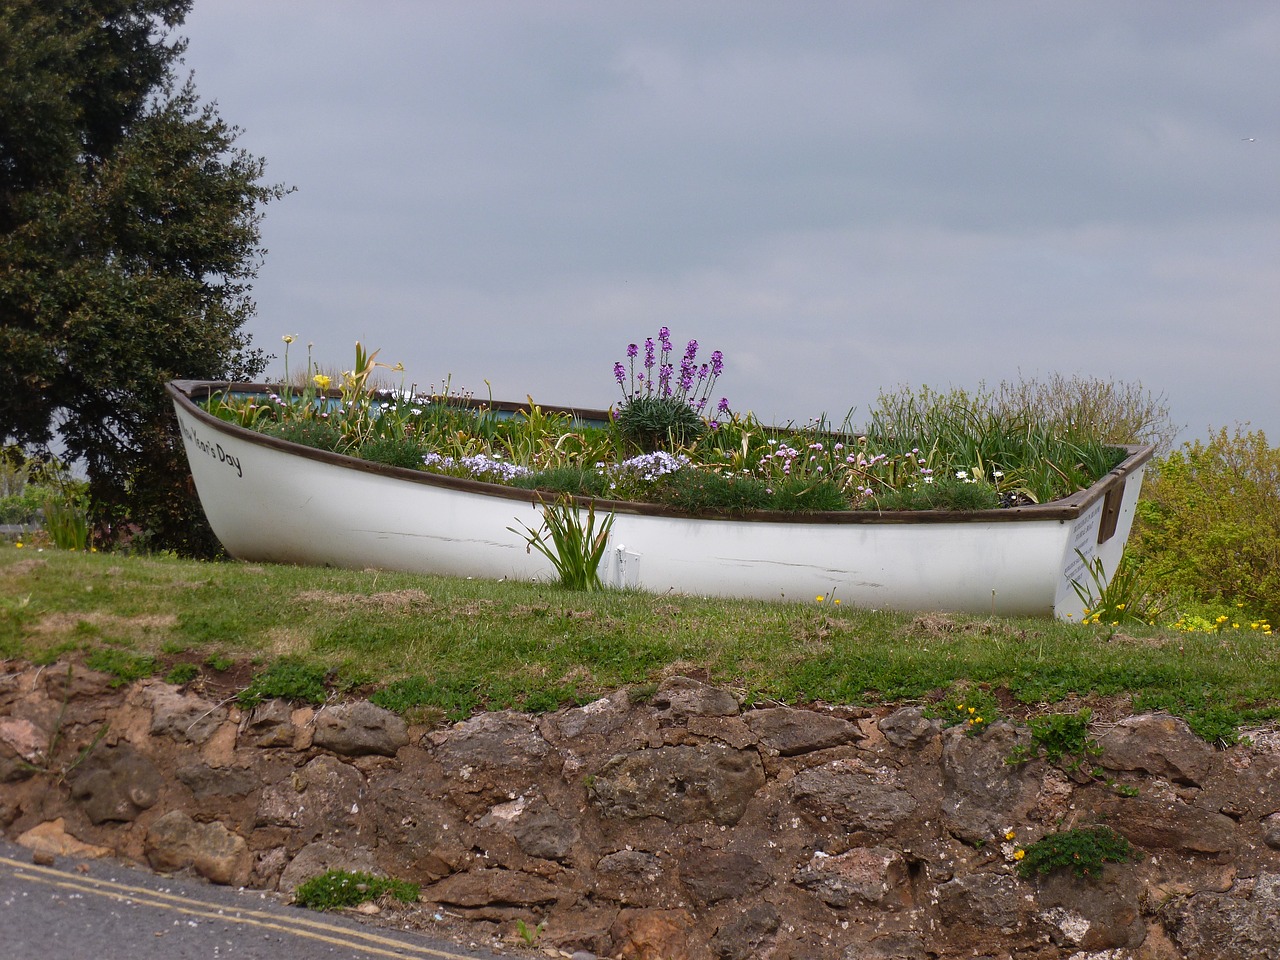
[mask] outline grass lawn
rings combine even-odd
[[[737,690],[749,702],[869,704],[981,696],[1011,715],[1066,710],[1103,700],[1137,711],[1164,709],[1186,718],[1205,739],[1229,741],[1241,727],[1280,719],[1280,657],[1275,639],[1249,628],[1190,634],[1172,629],[1094,626],[1043,620],[874,612],[802,596],[792,603],[705,599],[611,591],[579,594],[553,586],[400,574],[58,551],[1,544],[0,549],[0,658],[41,663],[70,660],[126,678],[153,675],[239,693],[242,700],[279,695],[315,700],[357,692],[402,713],[457,719],[483,709],[547,710],[588,701],[624,686],[642,696],[667,675],[685,672]]]

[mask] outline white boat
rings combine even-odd
[[[1106,576],[1116,571],[1131,527],[1144,470],[1155,448],[1131,447],[1127,459],[1089,488],[1052,503],[976,511],[850,511],[802,514],[762,511],[731,517],[700,517],[657,505],[596,499],[595,513],[615,517],[600,572],[604,584],[656,593],[809,601],[819,596],[874,609],[1081,617],[1082,609],[1072,581],[1097,589],[1090,573],[1099,559]],[[229,384],[175,381],[169,387],[198,495],[213,530],[231,557],[250,561],[381,569],[482,578],[553,581],[554,566],[511,528],[539,528],[543,516],[536,492],[373,463],[288,442],[218,419],[196,403]],[[604,412],[543,407],[587,419],[605,417]],[[267,388],[235,385],[237,391]]]

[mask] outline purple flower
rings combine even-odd
[[[625,383],[626,373],[626,369],[621,362],[615,362],[614,369],[615,378],[620,386]]]
[[[628,344],[626,356],[630,359],[635,359],[638,354],[638,346],[634,343]]]
[[[713,376],[719,377],[723,370],[723,356],[722,352],[717,350],[713,352],[711,359],[711,369]]]
[[[655,346],[652,338],[647,338],[645,342],[645,359],[644,364],[646,369],[650,369],[654,366],[655,360]]]
[[[718,414],[727,414],[730,410],[727,398],[722,397],[719,402],[717,409]]]
[[[698,348],[698,342],[695,338],[688,342],[685,353],[685,360],[692,361],[696,356]]]

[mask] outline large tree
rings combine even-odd
[[[110,529],[142,530],[158,545],[202,554],[214,545],[192,493],[162,385],[173,378],[248,379],[262,371],[264,359],[241,330],[254,308],[249,289],[262,257],[259,229],[262,205],[284,192],[263,182],[264,162],[235,146],[238,132],[198,99],[191,82],[176,76],[185,42],[172,34],[190,10],[191,0],[0,0],[0,439],[45,449],[56,440],[87,473],[94,513]]]

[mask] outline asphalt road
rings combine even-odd
[[[463,947],[410,932],[284,905],[273,894],[168,878],[122,866],[115,862],[61,858],[51,866],[34,865],[30,850],[0,840],[0,960],[213,960],[220,957],[241,960],[345,960],[495,960],[502,955]]]

